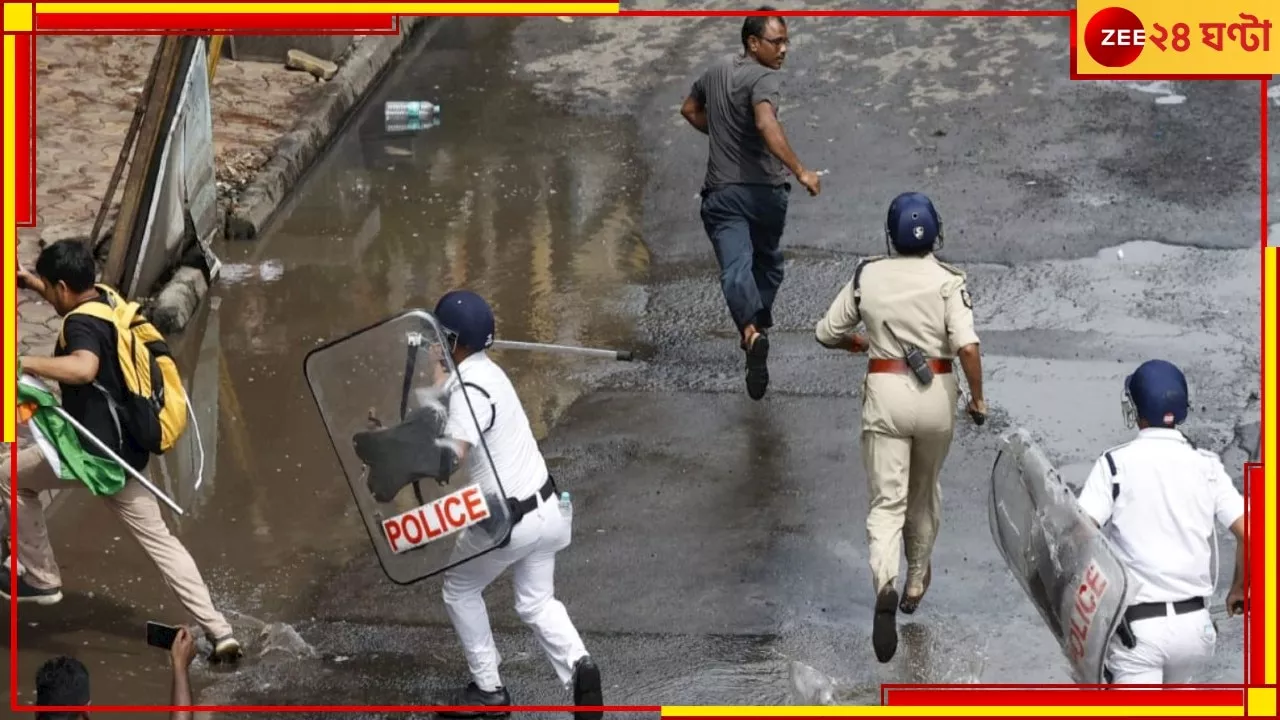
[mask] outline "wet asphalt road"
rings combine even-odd
[[[787,233],[788,275],[778,301],[769,396],[758,404],[745,397],[740,357],[695,203],[706,142],[677,112],[697,69],[738,44],[738,19],[533,19],[522,21],[446,20],[409,52],[259,242],[227,248],[193,390],[216,465],[190,518],[176,524],[249,647],[250,659],[233,675],[196,667],[201,703],[432,703],[466,680],[464,662],[439,598],[439,580],[399,588],[382,577],[301,374],[303,354],[316,344],[409,307],[430,307],[446,288],[467,285],[492,298],[503,338],[641,349],[642,360],[629,365],[522,353],[494,354],[511,372],[562,486],[575,496],[575,541],[558,566],[558,591],[605,673],[608,704],[785,704],[813,701],[793,689],[793,660],[834,680],[836,703],[876,703],[880,682],[1066,682],[1065,662],[990,542],[985,485],[1000,431],[1027,426],[1072,480],[1105,448],[1126,438],[1117,399],[1122,376],[1143,359],[1162,355],[1189,371],[1196,407],[1187,431],[1241,475],[1243,424],[1258,419],[1258,89],[1255,83],[1081,83],[1067,79],[1067,20],[795,19],[782,118],[794,148],[810,167],[828,170],[819,199],[794,190]],[[929,597],[903,625],[899,657],[881,667],[869,653],[870,581],[865,559],[866,482],[857,448],[858,390],[866,360],[821,350],[811,329],[860,257],[881,252],[886,202],[908,188],[931,194],[949,230],[942,257],[969,270],[993,416],[982,429],[961,419],[944,477],[944,516]],[[127,540],[86,544],[73,534],[122,535],[103,510],[73,498],[51,521],[69,587],[61,607],[22,611],[23,678],[47,655],[74,650],[94,661],[96,703],[160,701],[168,694],[158,655],[141,643],[144,620],[183,621],[146,559]],[[506,579],[487,595],[515,702],[554,705],[569,700],[513,611]],[[384,99],[440,101],[444,124],[413,136],[387,138],[381,128]],[[1240,681],[1239,623],[1226,623],[1212,681]]]

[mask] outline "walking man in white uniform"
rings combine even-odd
[[[1176,427],[1185,421],[1190,404],[1186,378],[1176,366],[1161,360],[1149,360],[1138,367],[1125,383],[1125,414],[1140,430],[1133,441],[1106,451],[1093,466],[1078,499],[1081,508],[1100,526],[1139,586],[1136,597],[1124,614],[1136,643],[1128,648],[1116,633],[1105,664],[1109,681],[1118,684],[1185,684],[1207,681],[1199,676],[1215,652],[1217,633],[1208,608],[1217,578],[1212,572],[1211,550],[1215,520],[1236,537],[1236,568],[1226,604],[1229,616],[1244,613],[1244,502],[1216,453],[1195,448]]]
[[[563,604],[553,596],[556,553],[571,544],[571,522],[558,507],[556,489],[520,401],[507,375],[484,351],[492,345],[496,323],[490,307],[480,296],[468,291],[452,291],[441,298],[435,309],[460,378],[448,378],[443,363],[434,363],[437,384],[449,392],[449,416],[444,435],[452,441],[459,462],[467,463],[471,479],[482,487],[497,488],[492,472],[497,471],[516,519],[508,544],[446,571],[442,597],[463,647],[473,680],[451,704],[462,706],[495,706],[493,713],[441,712],[444,717],[506,717],[512,700],[499,675],[500,656],[492,634],[482,592],[508,567],[512,568],[516,613],[534,632],[564,687],[572,688],[575,706],[603,706],[600,672],[590,657]],[[455,556],[473,556],[479,549],[467,547],[475,533],[462,532]],[[602,711],[579,711],[575,716],[581,720],[601,718]],[[483,459],[486,446],[493,467]],[[477,432],[477,424],[484,434],[484,447]]]

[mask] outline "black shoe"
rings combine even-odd
[[[18,575],[17,594],[18,603],[32,603],[40,605],[54,605],[61,601],[63,597],[59,587],[43,589],[33,587],[27,583],[23,575]],[[6,602],[10,600],[13,594],[10,584],[10,574],[6,568],[6,572],[0,573],[0,596]]]
[[[598,707],[603,705],[602,687],[600,672],[598,668],[589,656],[584,656],[574,665],[573,683],[574,705],[579,706]],[[603,716],[603,710],[591,710],[589,711],[579,711],[574,714],[576,720],[600,720]]]
[[[492,707],[492,710],[442,710],[437,712],[437,716],[449,718],[504,718],[509,717],[510,713],[511,698],[509,693],[503,686],[491,692],[481,690],[475,682],[471,683],[451,701],[449,705],[464,707]]]
[[[896,624],[896,616],[898,601],[898,594],[894,588],[890,587],[882,591],[877,598],[873,624],[872,641],[876,656],[879,662],[886,663],[890,661],[896,653],[898,638]]]
[[[767,361],[769,350],[769,337],[763,333],[757,333],[746,349],[746,384],[749,397],[754,400],[759,400],[763,398],[767,390],[769,382],[769,374],[767,366]]]

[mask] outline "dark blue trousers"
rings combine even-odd
[[[719,263],[722,291],[738,331],[751,324],[762,330],[773,326],[772,307],[784,275],[783,258],[780,246],[785,224],[791,185],[787,183],[779,186],[755,185],[726,185],[704,191],[702,195],[701,218]]]

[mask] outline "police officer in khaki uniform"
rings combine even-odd
[[[972,394],[967,410],[976,424],[985,422],[986,407],[983,395],[979,343],[963,272],[936,259],[932,253],[942,245],[942,222],[929,197],[913,192],[900,195],[891,202],[886,223],[887,245],[898,254],[869,258],[859,263],[852,279],[840,292],[816,328],[817,341],[827,348],[870,353],[863,391],[861,448],[869,485],[870,505],[867,522],[869,554],[876,594],[872,641],[879,662],[889,662],[897,648],[896,611],[914,613],[931,580],[931,555],[941,518],[939,474],[952,440],[959,389],[953,371],[953,357],[958,356]],[[903,538],[909,566],[901,604],[896,589]],[[854,332],[861,321],[866,325],[866,337]]]

